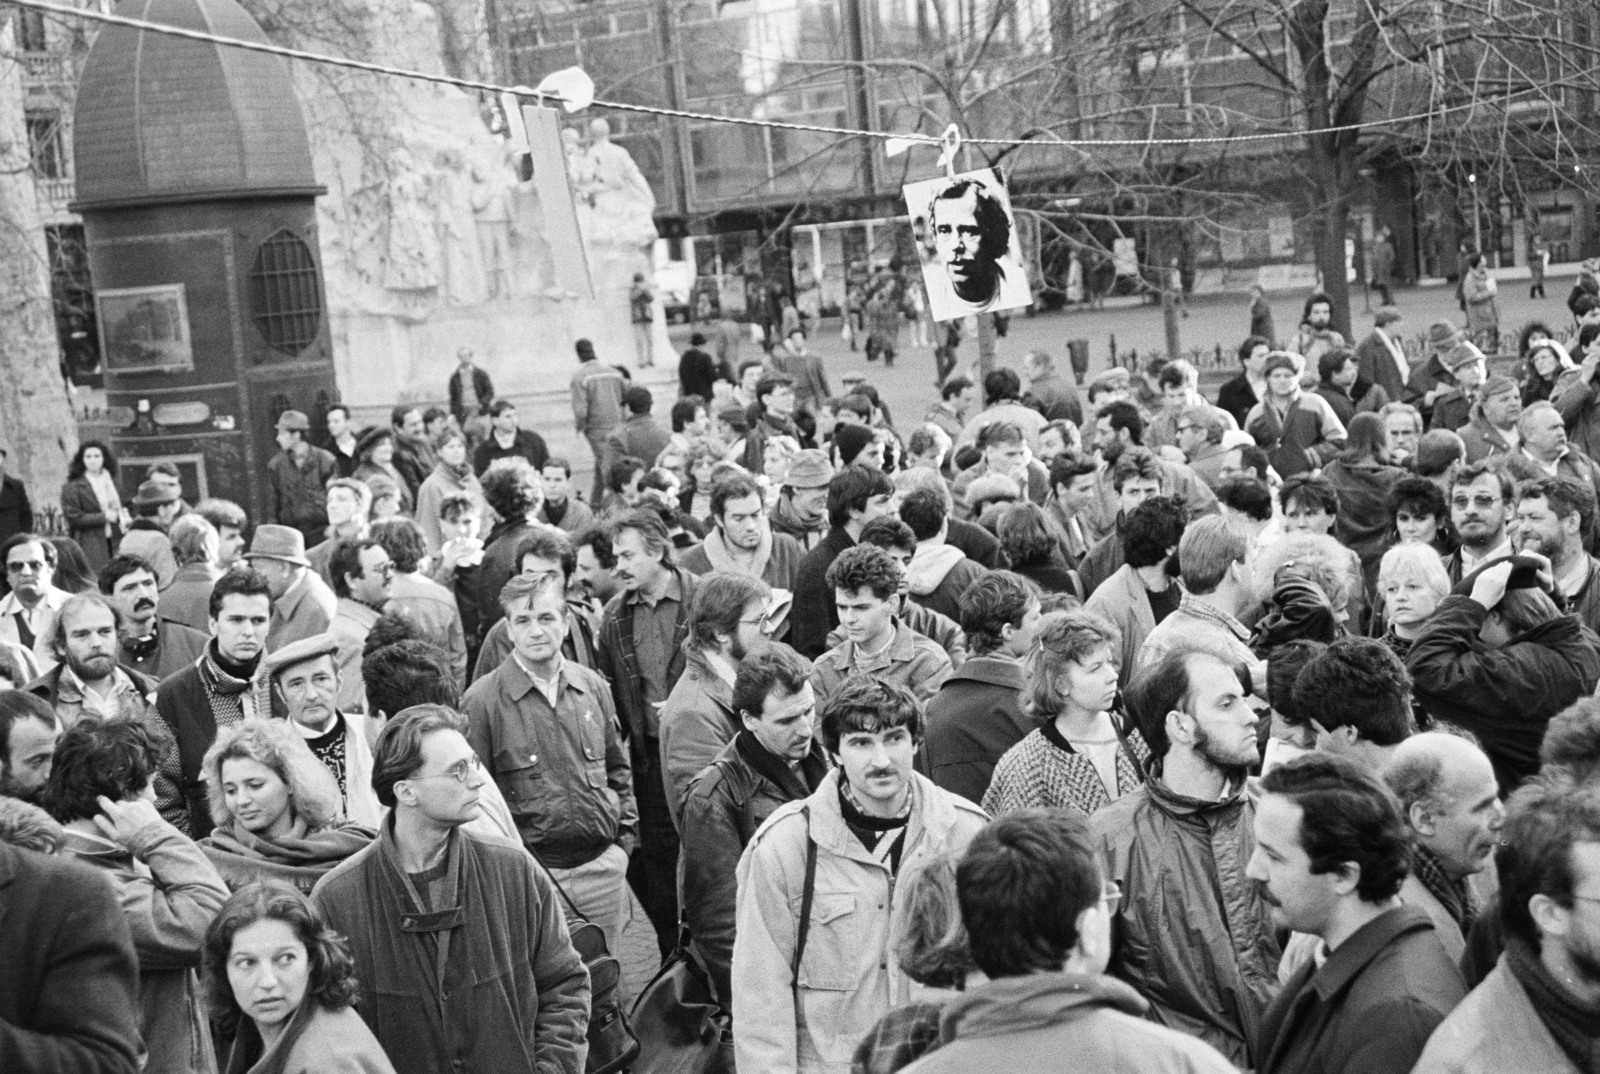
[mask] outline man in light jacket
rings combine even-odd
[[[978,807],[941,789],[911,769],[922,734],[923,710],[909,691],[862,675],[849,679],[822,710],[821,735],[836,768],[806,800],[781,806],[750,842],[738,866],[738,908],[732,967],[736,1062],[739,1069],[774,1074],[846,1074],[859,1041],[886,1011],[911,999],[912,985],[899,965],[892,938],[906,909],[897,875],[938,855],[959,854],[987,819]],[[796,917],[804,922],[804,950]],[[795,911],[809,904],[809,916]]]

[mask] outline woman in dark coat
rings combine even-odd
[[[1010,570],[1035,583],[1044,593],[1067,593],[1084,600],[1082,584],[1060,555],[1058,537],[1042,509],[1033,503],[1019,503],[1003,508],[997,524],[997,533],[1002,549],[1010,560]]]
[[[106,565],[115,553],[121,537],[131,520],[116,487],[117,461],[110,449],[101,441],[89,441],[82,444],[69,467],[68,481],[63,486],[60,497],[62,513],[72,537],[82,548],[93,571],[97,572]]]

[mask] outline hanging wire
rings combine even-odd
[[[0,0],[10,5],[67,18],[76,18],[269,54],[300,61],[365,71],[369,73],[447,85],[495,94],[510,93],[547,102],[564,103],[559,94],[413,70],[291,48],[268,42],[252,41],[89,9],[81,9],[41,0]],[[1113,148],[1205,145],[1273,141],[1380,128],[1436,119],[1449,113],[1482,107],[1490,102],[1475,101],[1402,116],[1306,130],[1292,130],[1229,135],[1124,139],[1064,139],[1052,136],[1021,138],[962,138],[965,143],[1004,147],[1048,146]],[[671,118],[823,134],[842,138],[897,139],[934,146],[943,145],[943,135],[886,132],[725,115],[597,99],[591,102],[594,107]],[[1536,87],[1505,95],[1505,100],[1536,91]]]

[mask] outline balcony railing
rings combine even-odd
[[[69,178],[40,178],[35,181],[41,198],[55,211],[64,211],[66,206],[74,197],[74,181]]]
[[[70,57],[64,53],[52,51],[26,51],[17,54],[23,64],[26,82],[34,84],[56,85],[71,82],[73,77],[71,67]]]

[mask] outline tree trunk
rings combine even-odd
[[[1160,290],[1164,330],[1168,360],[1175,360],[1182,357],[1179,314],[1176,297],[1170,287],[1164,284]],[[1168,270],[1163,270],[1163,277],[1167,274]]]
[[[1316,259],[1324,290],[1331,303],[1331,326],[1342,334],[1347,341],[1353,341],[1349,283],[1347,279],[1345,244],[1348,226],[1350,189],[1343,177],[1349,169],[1342,166],[1335,150],[1326,150],[1317,143],[1329,139],[1325,136],[1313,136],[1310,154],[1317,206],[1315,220]]]
[[[68,462],[77,447],[76,425],[61,368],[45,240],[36,187],[30,168],[30,148],[23,107],[24,94],[14,35],[14,19],[0,21],[0,110],[0,342],[0,356],[0,426],[10,449],[6,468],[22,478],[41,526],[58,513],[60,489],[65,481]]]
[[[980,385],[989,372],[994,371],[997,345],[997,335],[992,314],[980,314],[975,317],[977,328],[978,364]]]

